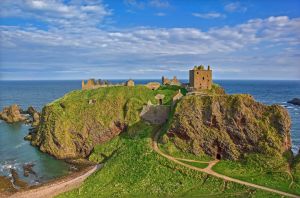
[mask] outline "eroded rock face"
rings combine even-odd
[[[33,127],[35,127],[39,125],[40,117],[40,113],[37,111],[36,111],[32,106],[28,107],[27,111],[24,112],[28,114],[32,117],[32,123],[31,123]]]
[[[277,105],[267,106],[257,102],[249,95],[225,95],[221,96],[188,96],[183,98],[178,104],[176,108],[173,121],[167,133],[169,137],[175,144],[179,148],[196,154],[205,153],[213,157],[219,158],[236,159],[240,158],[244,153],[257,152],[272,155],[281,154],[285,151],[291,149],[290,128],[291,122],[287,111],[282,107]]]
[[[51,106],[47,106],[43,108],[41,117],[41,121],[37,133],[32,137],[32,144],[39,147],[41,151],[46,152],[54,156],[59,159],[81,158],[89,155],[95,145],[101,143],[105,142],[120,134],[127,127],[124,123],[117,121],[112,121],[109,127],[105,127],[99,120],[95,119],[91,119],[83,117],[83,125],[79,129],[77,124],[66,126],[63,120],[59,119],[59,116],[56,116],[57,111],[53,110]],[[71,118],[67,121],[74,122]]]
[[[0,119],[1,119],[8,123],[21,122],[23,122],[27,120],[27,118],[23,115],[21,114],[22,110],[21,109],[18,105],[14,104],[8,107],[5,107],[1,113],[0,114]]]
[[[37,176],[36,172],[33,170],[34,164],[32,163],[26,163],[28,164],[24,164],[23,167],[23,174],[26,178],[27,177],[31,174],[35,176]]]

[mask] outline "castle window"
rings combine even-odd
[[[199,72],[196,73],[199,74]]]
[[[202,79],[204,80],[204,76]]]

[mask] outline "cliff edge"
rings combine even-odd
[[[45,106],[42,110],[40,124],[36,134],[32,139],[32,144],[39,147],[41,151],[46,152],[60,159],[85,157],[89,155],[96,144],[100,144],[108,141],[127,129],[126,128],[139,122],[140,118],[139,114],[143,107],[149,100],[156,105],[155,95],[163,92],[166,96],[164,103],[171,102],[171,96],[175,93],[178,88],[173,90],[152,90],[142,86],[129,87],[123,86],[117,87],[110,87],[88,90],[78,90],[68,93],[63,97]]]
[[[175,110],[174,115],[166,135],[179,149],[199,155],[204,153],[216,158],[223,158],[236,160],[243,156],[243,154],[252,152],[261,153],[269,155],[274,155],[281,154],[290,149],[291,145],[290,132],[291,121],[287,111],[282,107],[278,105],[267,106],[255,101],[253,97],[249,95],[212,95],[208,96],[186,96],[179,102]]]
[[[165,135],[180,149],[198,155],[204,154],[223,159],[239,159],[243,154],[252,152],[270,155],[278,155],[290,149],[291,145],[290,134],[290,127],[291,123],[288,113],[283,107],[276,105],[267,106],[255,101],[251,95],[226,95],[221,87],[215,86],[210,92],[200,95],[190,95],[182,97],[169,117],[169,127]],[[119,87],[110,87],[91,90],[79,90],[68,93],[63,97],[45,106],[42,111],[40,123],[37,132],[33,137],[31,143],[39,147],[41,151],[46,152],[60,159],[86,157],[90,154],[95,145],[107,142],[141,120],[140,113],[148,100],[157,105],[156,94],[165,94],[164,104],[171,105],[173,96],[177,93],[179,87],[163,87],[157,90],[151,90],[144,86],[128,87]]]

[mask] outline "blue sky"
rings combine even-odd
[[[191,0],[181,1],[159,0],[31,0],[0,0],[0,28],[1,34],[0,41],[0,80],[79,79],[97,78],[108,79],[128,79],[159,78],[163,75],[170,76],[175,75],[179,78],[188,79],[188,69],[197,64],[212,65],[214,79],[300,79],[300,1],[267,0],[261,1],[229,1],[225,0],[217,1]]]

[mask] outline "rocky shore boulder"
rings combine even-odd
[[[5,107],[0,114],[0,119],[1,119],[8,123],[21,122],[23,122],[27,120],[27,117],[25,115],[21,114],[22,110],[21,109],[18,105],[14,104],[8,107]]]
[[[33,109],[35,108],[31,106],[29,107],[28,107],[27,111],[23,112],[27,114],[28,114],[32,117],[32,121],[31,123],[33,127],[35,127],[39,124],[40,118],[40,114],[37,110]]]
[[[300,105],[300,99],[298,98],[293,98],[292,100],[288,101],[288,103],[296,105]]]
[[[174,142],[179,149],[196,154],[206,154],[219,159],[231,159],[236,160],[240,158],[245,154],[255,152],[270,155],[280,155],[291,148],[290,129],[291,122],[288,113],[283,107],[276,105],[267,106],[255,101],[251,95],[213,95],[211,96],[186,96],[179,102],[175,110],[173,119],[165,137]]]

